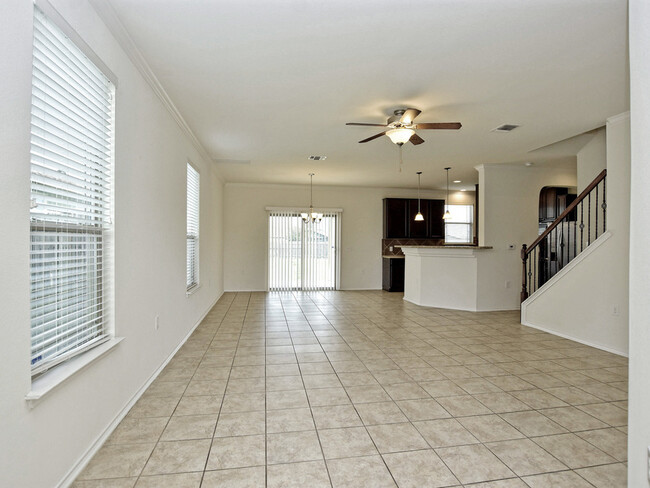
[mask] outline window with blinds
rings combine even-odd
[[[451,214],[451,218],[445,220],[445,243],[471,243],[473,240],[473,205],[447,205],[446,208]]]
[[[197,286],[199,282],[199,205],[200,175],[188,162],[187,167],[187,209],[186,270],[186,283],[188,292]]]
[[[109,80],[58,27],[51,22],[39,9],[35,7],[33,61],[31,127],[31,203],[30,207],[31,343],[32,374],[36,375],[61,362],[109,339],[107,299],[111,289],[107,267],[109,242],[111,230],[111,195],[114,88]]]
[[[303,290],[335,290],[337,286],[338,248],[338,233],[340,214],[336,212],[326,212],[319,223],[313,222],[305,223],[298,212],[291,210],[271,210],[269,218],[269,290],[274,291]]]

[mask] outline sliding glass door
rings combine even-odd
[[[269,287],[270,291],[289,290],[333,290],[337,288],[338,261],[338,233],[340,213],[325,213],[319,223],[304,223],[299,213],[292,211],[272,210],[269,219]]]

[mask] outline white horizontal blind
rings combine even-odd
[[[471,243],[473,239],[473,205],[447,205],[446,208],[451,214],[451,218],[445,220],[445,243]]]
[[[199,279],[198,273],[199,269],[199,205],[200,175],[188,162],[187,167],[187,227],[186,280],[187,290],[189,291],[198,285]]]
[[[36,374],[103,341],[108,339],[106,298],[110,289],[106,264],[107,235],[111,226],[111,170],[113,135],[113,85],[103,74],[39,9],[35,8],[34,24],[33,73],[31,127],[31,203],[30,218],[31,240],[30,263],[31,285],[31,355],[32,373]]]
[[[292,210],[271,210],[269,218],[269,290],[274,291],[303,290],[331,290],[336,289],[338,254],[337,237],[339,213],[325,213],[320,223],[304,223],[299,212]]]

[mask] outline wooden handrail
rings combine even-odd
[[[521,252],[526,256],[554,229],[555,229],[570,212],[576,208],[579,203],[583,201],[592,190],[606,177],[607,171],[605,168],[580,194],[550,226],[524,251]]]

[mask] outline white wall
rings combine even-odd
[[[288,207],[305,207],[309,201],[309,186],[295,185],[261,185],[228,183],[225,188],[224,286],[227,291],[267,290],[268,228],[268,217],[267,206]],[[381,240],[382,236],[382,199],[389,197],[404,197],[413,198],[417,196],[417,190],[322,186],[314,185],[313,195],[315,207],[343,208],[341,232],[341,289],[380,289],[382,284]],[[451,192],[450,203],[474,203],[474,192]],[[445,198],[445,191],[422,190],[421,198]]]
[[[630,297],[630,329],[629,394],[628,486],[632,488],[648,487],[648,447],[650,443],[650,391],[648,387],[648,374],[650,370],[650,301],[648,297],[648,282],[650,275],[650,254],[647,249],[650,238],[650,140],[650,100],[648,88],[650,84],[650,59],[647,54],[650,48],[650,3],[645,0],[629,0],[629,25],[631,133],[631,164],[630,277],[629,283]]]
[[[577,154],[577,190],[578,194],[582,192],[607,166],[606,143],[606,131],[604,128],[597,131],[592,138]]]
[[[119,79],[116,96],[115,231],[115,327],[117,335],[126,338],[112,352],[80,371],[41,400],[31,411],[24,398],[30,390],[29,339],[29,147],[32,43],[32,1],[6,0],[0,3],[0,42],[4,49],[0,61],[0,205],[3,231],[0,240],[0,294],[2,305],[0,332],[0,453],[0,486],[23,488],[57,486],[84,456],[222,292],[222,230],[223,186],[208,162],[204,161],[90,7],[80,0],[50,0],[54,6]],[[201,172],[201,288],[187,299],[185,293],[185,164],[189,157]],[[160,315],[160,331],[154,332],[154,315]]]
[[[538,236],[539,200],[539,192],[545,186],[576,186],[576,166],[558,168],[539,166],[505,165],[481,165],[477,167],[479,174],[479,246],[491,246],[495,249],[483,251],[479,263],[478,301],[480,310],[519,310],[522,267],[520,253],[523,244],[530,245]],[[515,246],[513,250],[508,249],[509,244]]]
[[[607,164],[607,229],[611,236],[585,258],[578,256],[577,261],[569,271],[561,272],[537,293],[531,296],[522,306],[522,323],[539,328],[623,355],[628,354],[628,304],[629,194],[630,188],[629,113],[608,119],[606,130],[606,145],[602,154],[592,150],[591,155],[597,163],[605,157]],[[595,164],[586,160],[583,166],[578,166],[578,177],[582,168],[593,171]]]

